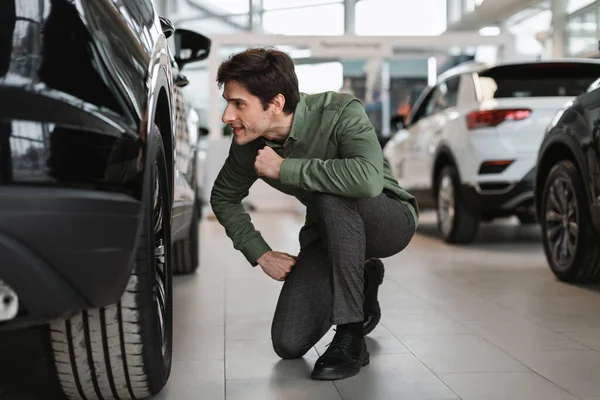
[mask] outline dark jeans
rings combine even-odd
[[[348,198],[318,193],[316,197],[323,240],[313,243],[300,251],[296,263],[283,285],[272,324],[272,339],[275,352],[282,358],[295,358],[303,356],[334,325],[363,321],[364,262],[370,258],[386,258],[398,253],[408,245],[414,234],[415,222],[409,208],[399,201],[382,194],[375,198]]]

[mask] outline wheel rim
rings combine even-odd
[[[552,183],[547,194],[546,207],[544,216],[545,224],[545,236],[548,246],[551,255],[557,268],[563,270],[568,268],[572,263],[575,253],[578,241],[578,212],[576,195],[573,187],[569,179],[559,177]]]
[[[452,180],[449,175],[445,175],[441,178],[438,193],[438,216],[443,234],[448,235],[452,228],[455,213],[454,190]]]
[[[168,241],[168,233],[164,226],[164,208],[165,204],[164,197],[164,189],[160,181],[160,171],[156,163],[155,168],[154,199],[153,204],[154,228],[154,255],[155,273],[154,296],[156,305],[159,324],[160,336],[160,341],[163,357],[166,357],[167,349],[167,340],[166,336],[167,330],[167,312],[168,286],[167,282],[168,276],[168,264],[167,249],[165,245]]]

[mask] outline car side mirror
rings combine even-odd
[[[175,85],[179,87],[184,87],[186,86],[190,83],[187,77],[183,75],[179,74],[175,77],[174,81]]]
[[[174,36],[175,44],[175,60],[181,70],[186,64],[207,59],[210,53],[211,45],[211,40],[207,37],[196,32],[184,29],[177,29]]]
[[[405,119],[406,118],[402,115],[397,115],[393,117],[392,117],[390,122],[392,130],[392,131],[404,129],[406,128]]]
[[[172,22],[168,19],[164,17],[160,17],[159,19],[161,24],[162,31],[166,38],[168,38],[172,36],[175,31],[175,28]]]

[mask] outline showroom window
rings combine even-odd
[[[274,10],[295,7],[303,7],[312,6],[325,5],[333,3],[342,3],[342,0],[263,0],[263,10]]]
[[[356,4],[356,35],[364,35],[401,36],[438,35],[444,32],[447,26],[446,2],[438,0],[421,0],[412,2],[408,8],[406,3],[399,1],[393,2],[385,0],[362,0]]]
[[[591,4],[597,0],[567,0],[566,3],[566,9],[567,13],[571,13],[579,10]]]
[[[249,0],[194,0],[197,4],[202,5],[207,7],[218,14],[240,14],[249,12]]]
[[[506,27],[509,32],[515,36],[516,53],[525,58],[531,58],[544,56],[545,50],[545,42],[540,42],[535,36],[541,32],[549,32],[551,28],[552,13],[549,1],[535,7],[529,8],[509,19],[506,23]]]
[[[568,56],[584,56],[597,51],[598,45],[598,17],[599,9],[594,8],[583,13],[578,13],[568,17],[566,25],[567,41],[567,50],[566,52]]]
[[[263,16],[263,30],[272,34],[295,35],[315,35],[332,36],[344,34],[344,6],[341,4],[331,4],[306,8],[302,8],[276,11],[266,11]]]

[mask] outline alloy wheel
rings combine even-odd
[[[167,292],[169,287],[167,281],[168,277],[169,259],[166,246],[168,242],[168,233],[164,226],[165,204],[165,197],[164,188],[160,180],[160,171],[157,163],[155,166],[154,199],[153,203],[154,229],[154,254],[155,276],[154,295],[157,309],[160,333],[160,341],[163,357],[166,357],[167,349],[167,339],[166,335],[167,329],[167,300],[170,293]]]
[[[438,192],[438,217],[442,231],[445,236],[449,235],[449,234],[452,229],[455,213],[454,189],[451,176],[447,175],[443,175],[440,181]]]
[[[575,254],[579,237],[579,216],[575,191],[570,180],[563,177],[558,177],[552,184],[547,192],[546,209],[544,210],[545,230],[544,234],[556,266],[562,270],[566,269],[572,264]]]

